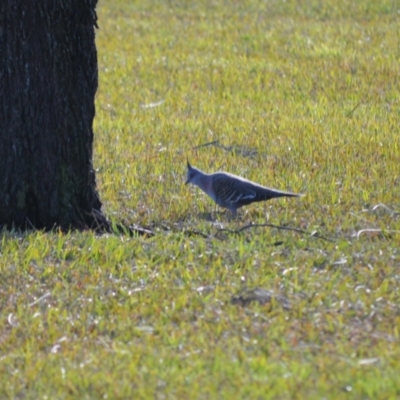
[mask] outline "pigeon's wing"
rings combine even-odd
[[[255,183],[233,175],[222,173],[216,173],[213,178],[213,189],[216,196],[216,201],[220,206],[235,210],[241,207],[255,202],[264,201],[274,198],[281,197],[299,197],[299,195],[292,193],[280,191],[259,185]]]
[[[212,184],[213,190],[216,196],[216,201],[219,205],[233,210],[257,200],[257,192],[250,183],[241,180],[229,175],[221,173],[218,173],[214,175]]]

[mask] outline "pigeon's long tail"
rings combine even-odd
[[[264,189],[259,189],[257,195],[256,199],[253,200],[258,201],[263,201],[275,198],[284,197],[300,197],[303,195],[289,192],[286,192],[272,189],[262,188]]]

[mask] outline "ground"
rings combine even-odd
[[[400,305],[399,286],[400,244],[399,46],[399,7],[394,1],[231,1],[103,1],[99,3],[97,41],[100,83],[96,103],[94,162],[104,213],[116,224],[145,227],[155,233],[152,237],[87,233],[1,232],[1,260],[0,397],[37,399],[220,398],[396,399],[400,397]],[[185,186],[186,160],[205,171],[225,170],[274,188],[306,194],[300,199],[279,199],[244,207],[234,221],[196,188]],[[251,224],[269,224],[298,230],[284,230],[266,226],[238,230]]]

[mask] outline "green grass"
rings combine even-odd
[[[400,303],[399,288],[400,244],[399,45],[400,40],[399,7],[395,1],[196,1],[103,1],[99,3],[97,41],[100,81],[96,104],[94,163],[105,213],[116,222],[149,227],[157,234],[150,238],[85,233],[2,233],[0,249],[0,398],[17,399],[235,398],[240,399],[394,399],[400,397]],[[230,220],[228,214],[218,213],[215,223],[207,217],[215,206],[197,188],[184,186],[187,157],[193,165],[210,172],[221,168],[275,188],[305,193],[305,197],[251,205],[239,211],[239,220]],[[256,286],[276,293],[270,304],[231,305],[231,297]],[[331,240],[267,227],[249,229],[237,235],[219,229],[234,230],[251,223],[268,223],[315,232]],[[194,147],[217,140],[224,147],[212,146]]]

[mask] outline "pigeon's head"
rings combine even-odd
[[[196,168],[191,166],[189,162],[187,160],[187,167],[188,169],[187,174],[187,178],[185,184],[189,184],[190,183],[196,185],[198,184],[198,180],[201,176],[201,171]]]

